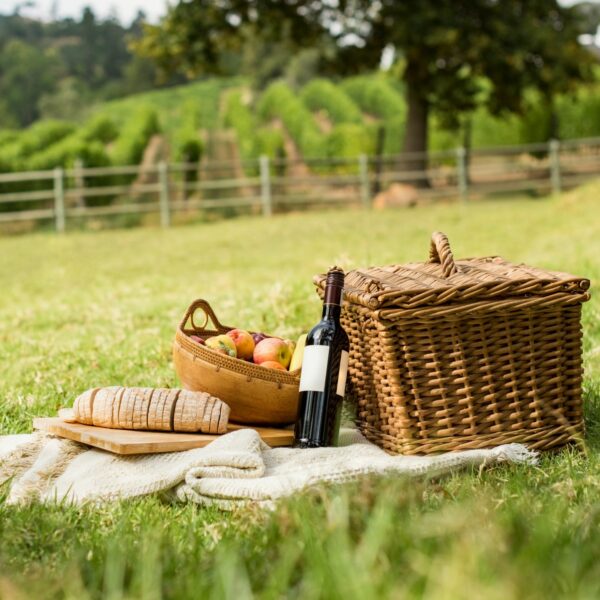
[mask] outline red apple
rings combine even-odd
[[[271,368],[273,369],[284,370],[285,372],[286,368],[280,362],[274,361],[265,361],[260,364],[261,367]]]
[[[291,353],[289,345],[281,339],[277,338],[266,338],[258,343],[255,348],[253,357],[256,364],[261,364],[265,362],[274,361],[279,363],[286,369],[290,362],[291,358]]]
[[[205,345],[205,343],[204,339],[196,335],[193,335],[193,334],[189,336],[192,340],[202,345]]]
[[[235,329],[228,331],[226,335],[232,339],[236,347],[237,355],[238,358],[246,360],[252,358],[255,346],[254,339],[250,333],[241,329]]]

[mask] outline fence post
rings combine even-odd
[[[261,198],[263,215],[268,217],[272,215],[272,199],[271,190],[270,167],[269,156],[261,155],[259,159],[261,190]]]
[[[159,194],[160,214],[161,227],[170,227],[170,213],[169,192],[168,169],[166,162],[162,161],[158,165],[158,169],[160,190]]]
[[[366,154],[360,154],[358,158],[359,177],[360,185],[360,195],[362,204],[365,209],[370,208],[371,204],[369,176],[368,169],[368,158]]]
[[[559,140],[553,139],[549,141],[549,150],[550,172],[552,192],[555,197],[561,194],[561,182],[560,159],[560,145]]]
[[[466,150],[463,146],[456,148],[457,177],[458,179],[458,188],[460,199],[464,202],[468,200],[468,185],[466,161]]]
[[[62,167],[58,167],[54,169],[54,210],[56,231],[62,234],[65,230],[65,214],[64,181],[64,171]]]

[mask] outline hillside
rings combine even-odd
[[[69,167],[78,158],[87,166],[139,164],[150,141],[155,137],[153,159],[163,158],[175,162],[197,162],[203,154],[207,159],[239,158],[254,159],[261,154],[305,160],[322,157],[354,157],[362,153],[374,154],[377,149],[379,130],[383,131],[383,154],[400,153],[406,115],[406,108],[401,85],[383,74],[349,78],[336,83],[323,79],[314,79],[299,90],[294,90],[282,81],[275,82],[260,93],[253,92],[242,79],[217,78],[135,95],[90,107],[87,118],[75,123],[52,120],[39,121],[23,131],[0,131],[0,172],[50,169],[59,166]],[[545,141],[549,115],[538,105],[523,117],[493,117],[483,110],[476,111],[471,120],[471,143],[473,148]],[[561,99],[556,106],[561,136],[565,138],[600,136],[600,97],[588,88],[575,99]],[[464,143],[463,132],[445,130],[434,118],[430,128],[430,149],[435,150],[454,148]],[[224,140],[234,140],[224,149],[218,147]],[[229,131],[229,138],[218,135],[225,130]]]

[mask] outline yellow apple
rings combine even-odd
[[[236,346],[234,342],[229,336],[225,335],[219,335],[208,338],[205,342],[206,346],[216,351],[234,358],[237,357],[237,353]]]

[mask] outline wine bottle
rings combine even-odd
[[[344,397],[348,365],[349,339],[340,322],[342,295],[344,283],[344,271],[334,266],[328,271],[326,280],[322,318],[312,329],[307,336],[301,371],[298,417],[295,428],[295,447],[308,448],[337,445],[342,405]]]

